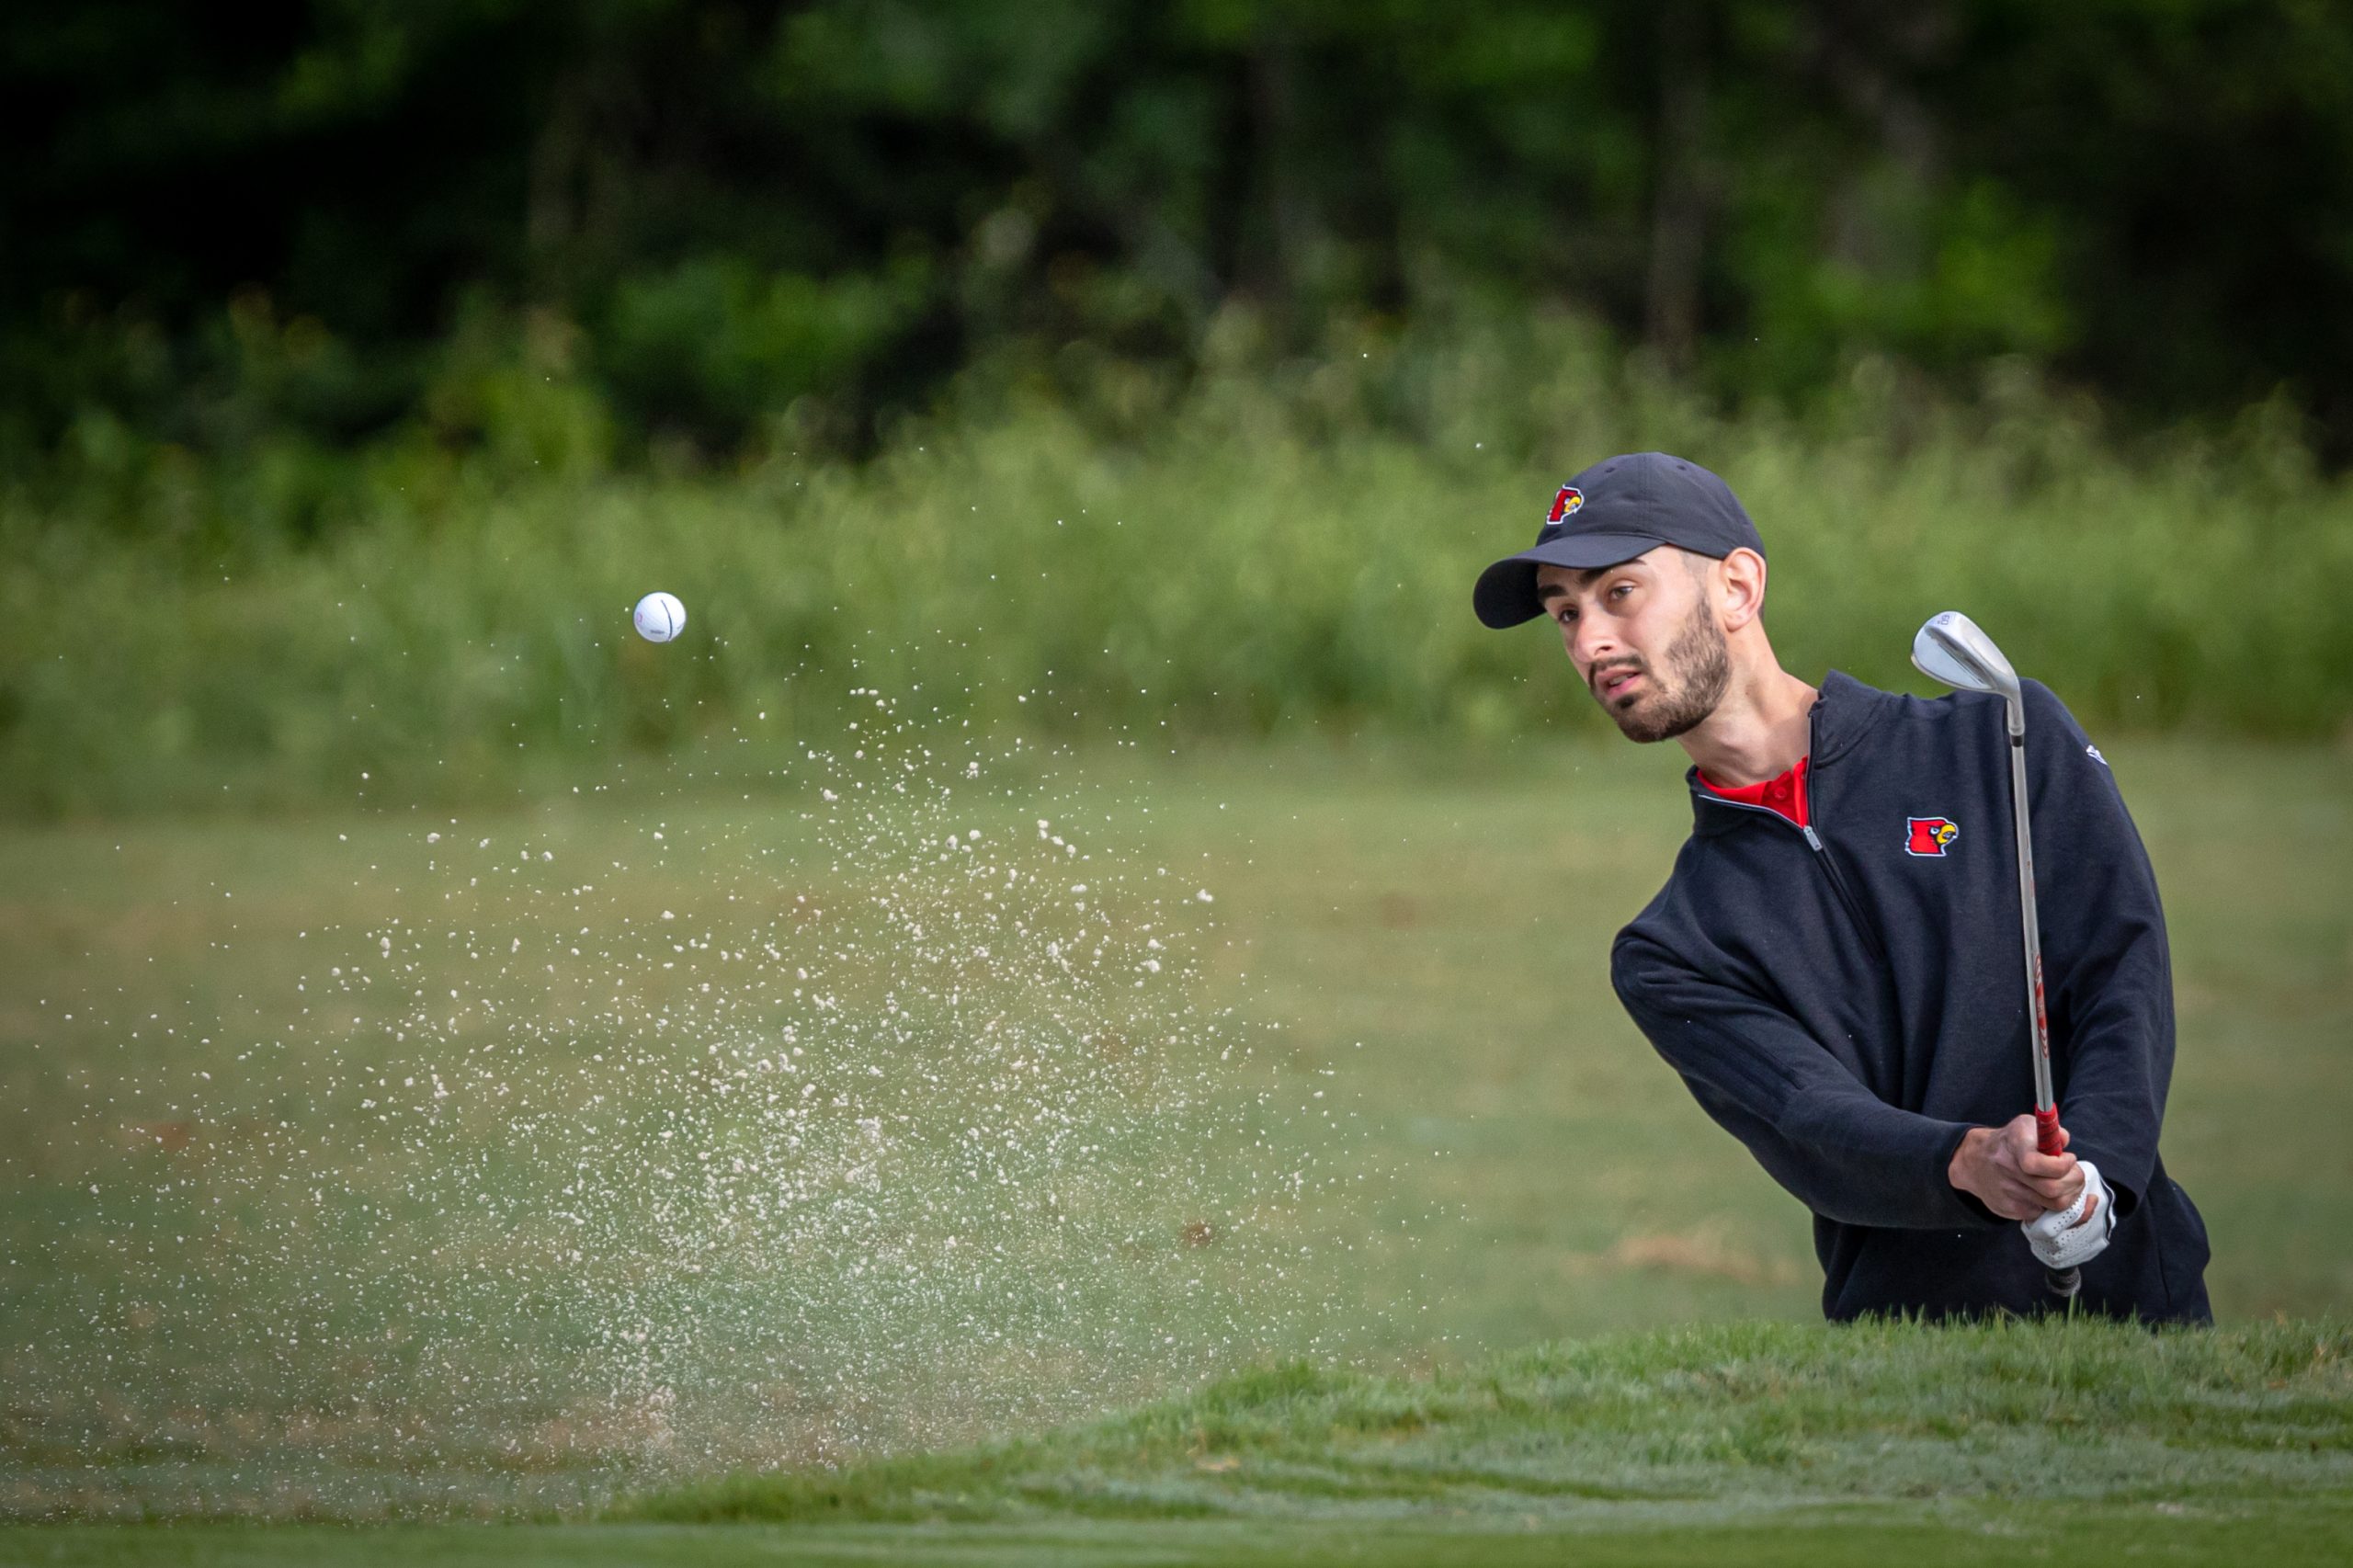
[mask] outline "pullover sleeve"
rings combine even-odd
[[[1652,941],[1628,930],[1612,949],[1612,980],[1620,1000],[1662,1057],[1681,1075],[1703,1110],[1745,1144],[1769,1175],[1816,1214],[1839,1222],[1884,1228],[1985,1228],[1996,1221],[1949,1185],[1948,1165],[1970,1124],[1940,1120],[1890,1106],[1874,1095],[1790,1015],[1737,988],[1709,979]]]
[[[2077,1156],[2094,1161],[2117,1193],[2120,1220],[2134,1212],[2153,1172],[2176,1044],[2168,943],[2153,868],[2110,772],[2063,705],[2040,683],[2025,682],[2029,789],[2048,1016],[2061,1119]]]

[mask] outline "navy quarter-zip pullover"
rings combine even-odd
[[[1949,1163],[1970,1127],[2002,1125],[2033,1106],[2031,1047],[2011,808],[2008,738],[2001,699],[1966,692],[1929,700],[1880,691],[1832,671],[1811,714],[1810,827],[1709,792],[1690,775],[1695,823],[1665,889],[1616,938],[1611,972],[1620,1001],[1702,1107],[1813,1213],[1826,1315],[2039,1313],[2056,1304],[2019,1229],[1949,1183]],[[2154,872],[2109,767],[2060,700],[2033,681],[2025,684],[2029,801],[2054,1085],[2074,1154],[2095,1163],[2116,1195],[2118,1221],[2110,1245],[2083,1268],[2082,1309],[2152,1322],[2211,1322],[2202,1275],[2209,1253],[2201,1218],[2159,1160],[2158,1142],[2175,1046],[2169,954]]]

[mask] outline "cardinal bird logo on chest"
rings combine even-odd
[[[1907,819],[1906,852],[1916,857],[1944,858],[1949,846],[1957,838],[1960,831],[1958,824],[1949,819],[1938,817],[1912,817]]]

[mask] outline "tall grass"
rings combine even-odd
[[[1822,415],[1720,417],[1614,364],[1572,326],[1538,324],[1522,337],[1435,350],[1368,339],[1313,364],[1210,372],[1181,391],[1104,372],[1084,401],[1002,376],[856,463],[776,449],[727,472],[620,473],[564,445],[572,390],[517,413],[513,438],[466,457],[411,448],[354,458],[337,525],[305,541],[238,518],[267,486],[166,465],[139,483],[7,492],[0,515],[0,808],[19,813],[117,810],[195,801],[291,801],[359,788],[458,790],[493,787],[531,767],[831,732],[853,687],[881,686],[955,715],[1128,739],[1330,728],[1487,740],[1535,728],[1597,723],[1544,627],[1486,632],[1467,605],[1477,569],[1529,540],[1557,482],[1609,451],[1665,447],[1717,468],[1743,495],[1771,551],[1769,627],[1789,666],[1906,686],[1909,633],[1934,609],[1962,607],[2096,725],[2336,733],[2353,717],[2353,622],[2339,596],[2353,569],[2353,491],[2316,473],[2279,419],[2261,409],[2223,433],[2135,444],[2104,436],[2096,415],[1999,372],[1965,405],[1920,396],[1870,365]],[[691,618],[679,643],[654,648],[630,631],[631,603],[656,586],[682,596]]]

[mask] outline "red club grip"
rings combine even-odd
[[[2055,1154],[2063,1152],[2058,1113],[2055,1107],[2049,1109],[2037,1109],[2034,1113],[2037,1129],[2038,1151],[2044,1154]]]

